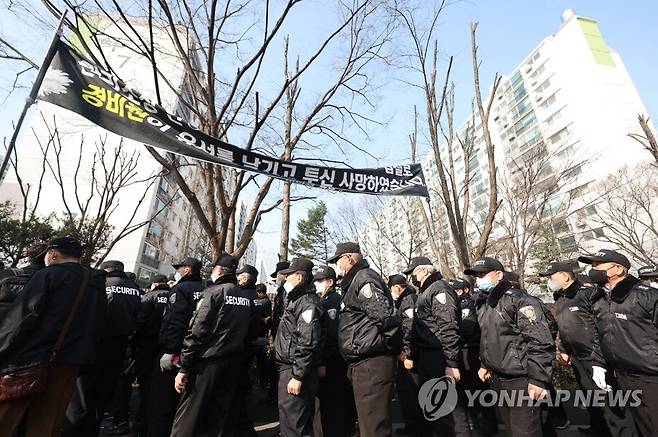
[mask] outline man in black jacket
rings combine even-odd
[[[361,436],[389,437],[393,434],[390,413],[394,374],[394,357],[402,351],[402,335],[400,329],[400,320],[396,313],[391,295],[384,281],[368,264],[363,258],[359,245],[351,242],[337,244],[335,255],[327,262],[335,263],[343,279],[340,284],[343,291],[343,304],[339,319],[339,345],[341,353],[350,366],[348,370],[353,388]]]
[[[46,243],[37,243],[26,249],[27,264],[19,268],[7,268],[0,270],[0,319],[4,317],[7,310],[22,291],[25,285],[36,271],[45,268],[44,258],[46,249]]]
[[[606,364],[601,352],[598,333],[594,315],[594,303],[605,295],[602,290],[584,284],[577,279],[573,271],[573,265],[567,262],[554,261],[549,264],[544,272],[540,272],[539,276],[548,278],[547,287],[555,294],[555,314],[558,322],[559,338],[558,358],[564,364],[572,367],[577,381],[582,390],[605,390],[608,386],[606,379]],[[623,408],[607,406],[603,408],[588,407],[591,423],[590,434],[608,436],[635,436],[633,421],[625,420]],[[607,375],[612,385],[616,385],[612,380],[612,375]]]
[[[278,391],[280,432],[283,437],[310,437],[312,433],[312,424],[314,413],[314,406],[318,385],[318,366],[320,361],[321,331],[320,321],[322,314],[322,308],[312,282],[313,263],[305,258],[295,258],[289,268],[280,272],[287,277],[284,284],[287,295],[284,300],[284,312],[280,322],[275,341],[275,357],[279,371]]]
[[[630,262],[625,256],[615,251],[603,249],[593,255],[579,257],[577,261],[593,265],[588,274],[593,283],[610,291],[594,303],[594,312],[602,354],[607,363],[614,372],[621,390],[642,390],[641,403],[637,406],[628,408],[633,418],[639,435],[645,437],[658,436],[658,290],[644,285],[635,277],[629,274]]]
[[[272,304],[272,311],[270,323],[270,328],[272,344],[276,335],[279,323],[283,314],[284,308],[284,301],[286,292],[283,286],[286,277],[280,272],[290,267],[290,261],[279,261],[276,265],[275,271],[269,276],[275,279],[276,291],[276,295]],[[276,403],[278,399],[277,387],[278,389],[278,379],[279,373],[276,367],[276,363],[273,359],[271,362],[270,375],[270,390],[269,394],[271,399]]]
[[[17,302],[0,322],[0,371],[6,372],[48,362],[51,358],[51,350],[55,344],[63,326],[71,311],[85,276],[88,280],[82,299],[74,315],[62,345],[54,359],[46,390],[38,396],[0,403],[0,429],[3,435],[13,435],[13,431],[26,413],[26,437],[59,435],[66,408],[73,392],[79,367],[93,364],[100,336],[100,330],[105,303],[105,273],[80,266],[82,247],[78,241],[70,237],[57,237],[48,242],[45,257],[46,268],[36,272],[26,285]]]
[[[318,393],[320,404],[320,413],[323,436],[347,437],[350,426],[348,417],[352,415],[348,413],[350,387],[347,378],[347,363],[340,355],[338,345],[338,321],[341,303],[341,297],[336,291],[336,272],[329,266],[318,266],[313,275],[316,291],[320,297],[323,313],[322,319],[323,329],[326,335],[322,351],[322,358],[319,370],[320,379]]]
[[[415,288],[407,283],[406,278],[401,274],[389,276],[388,285],[394,300],[394,304],[401,321],[401,326],[403,337],[403,346],[402,351],[398,357],[396,376],[396,388],[405,423],[404,434],[417,437],[421,435],[420,427],[423,419],[418,401],[419,381],[416,369],[412,366],[408,370],[404,365],[405,361],[413,362],[412,350],[413,326],[417,297]]]
[[[200,275],[202,264],[200,260],[188,257],[173,265],[176,270],[177,281],[169,293],[168,301],[162,321],[159,336],[160,358],[152,372],[151,389],[149,395],[149,399],[158,399],[158,402],[151,402],[148,408],[148,432],[150,437],[164,437],[169,436],[179,398],[178,394],[174,388],[174,382],[177,372],[176,367],[183,345],[183,341],[188,330],[189,322],[198,302],[201,298],[205,287]]]
[[[412,351],[413,361],[410,366],[417,368],[420,386],[431,379],[447,377],[452,378],[455,384],[460,381],[459,360],[459,327],[461,312],[456,294],[447,282],[442,280],[442,276],[427,257],[413,257],[404,273],[410,275],[413,285],[419,287],[419,294],[416,304],[416,315],[413,326],[413,346]],[[423,425],[423,435],[431,436],[446,435],[454,435],[455,425],[452,413],[441,417],[429,419],[426,415]],[[406,365],[409,369],[409,362],[408,358]]]
[[[239,382],[241,354],[248,333],[251,314],[254,310],[253,302],[246,291],[237,286],[235,271],[237,267],[237,259],[227,254],[222,254],[213,269],[212,274],[213,285],[205,290],[190,325],[181,354],[180,369],[175,379],[175,389],[183,395],[175,416],[171,437],[187,436],[193,437],[202,429],[207,429],[208,437],[216,437],[224,435],[233,401]],[[199,421],[207,419],[206,427],[202,428]]]
[[[464,274],[477,277],[476,287],[487,296],[486,302],[482,304],[478,311],[478,319],[481,331],[480,356],[482,368],[478,371],[481,381],[489,381],[491,388],[499,392],[508,390],[519,391],[526,391],[531,400],[543,399],[547,394],[547,388],[551,382],[552,362],[555,356],[555,345],[542,309],[537,300],[521,290],[513,288],[509,282],[504,279],[504,268],[498,260],[486,256],[476,260],[472,266],[464,271]],[[510,437],[523,436],[541,436],[541,426],[540,407],[534,404],[511,408],[506,404],[501,405],[500,410],[506,428]]]

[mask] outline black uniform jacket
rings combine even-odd
[[[142,297],[143,293],[139,286],[131,279],[126,276],[124,272],[109,272],[106,278],[106,292],[107,306],[104,325],[101,338],[127,337],[131,335],[135,332],[137,318],[140,310]]]
[[[481,331],[480,350],[480,357],[483,367],[502,377],[516,377],[527,376],[530,383],[544,388],[548,387],[551,379],[552,362],[555,357],[555,344],[541,307],[536,299],[523,291],[512,287],[508,281],[502,281],[492,290],[484,304],[478,309],[478,319]]]
[[[141,338],[151,338],[155,337],[157,342],[157,338],[160,328],[164,312],[168,302],[170,288],[165,284],[160,284],[151,291],[147,293],[142,297],[140,309],[137,320],[137,326],[136,335]]]
[[[339,319],[339,345],[342,356],[349,362],[356,362],[369,357],[397,354],[401,352],[402,346],[402,335],[400,327],[400,319],[395,309],[390,291],[383,280],[374,270],[370,269],[367,262],[363,260],[353,266],[340,283],[343,291],[343,304]]]
[[[403,341],[403,347],[402,351],[405,357],[409,359],[413,359],[412,355],[413,331],[413,323],[415,315],[416,302],[418,297],[413,287],[407,285],[402,293],[398,298],[395,303],[401,321],[401,325]]]
[[[237,286],[235,274],[229,274],[219,278],[208,288],[204,292],[191,321],[189,330],[184,340],[180,363],[183,371],[194,370],[194,365],[200,359],[215,358],[237,354],[243,350],[250,326],[252,314],[256,311],[253,301],[248,291]]]
[[[199,275],[189,275],[180,279],[178,283],[171,289],[161,326],[159,338],[159,343],[164,353],[176,355],[181,353],[183,341],[188,329],[189,322],[195,309],[197,303],[203,295],[204,285]]]
[[[604,296],[604,292],[594,287],[584,285],[580,280],[575,280],[568,288],[560,293],[555,303],[555,312],[558,323],[560,343],[560,350],[587,364],[605,367],[605,363],[602,356],[594,314],[594,303]]]
[[[342,298],[333,288],[321,298],[321,303],[323,311],[322,322],[324,326],[325,338],[322,350],[322,363],[325,364],[336,359],[341,359],[338,344],[338,332],[339,316]]]
[[[606,361],[612,368],[629,374],[658,376],[658,290],[642,284],[636,277],[629,275],[612,289],[610,293],[597,301],[594,305],[594,311],[602,353]]]
[[[322,329],[321,325],[322,309],[319,298],[316,293],[313,284],[301,284],[288,293],[284,300],[284,311],[279,324],[274,344],[276,361],[279,369],[292,368],[292,374],[295,379],[301,380],[311,372],[316,371],[321,359]]]

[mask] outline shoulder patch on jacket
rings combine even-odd
[[[175,292],[171,294],[169,298],[169,302],[172,304],[174,304],[176,301],[176,294]]]
[[[405,316],[410,319],[414,317],[414,308],[409,308],[404,311]]]
[[[469,308],[466,308],[462,309],[462,318],[465,318],[469,316],[470,314],[470,310]]]
[[[337,314],[337,309],[328,309],[327,312],[331,320],[334,320],[336,318]]]
[[[372,298],[372,297],[374,293],[372,289],[372,287],[370,283],[369,283],[360,288],[360,292],[363,296],[369,299]]]
[[[527,318],[531,323],[535,323],[537,320],[537,316],[534,308],[531,304],[526,306],[519,308],[519,312]]]
[[[313,315],[313,309],[309,309],[304,311],[301,313],[301,316],[305,323],[307,323],[307,324],[311,322]]]
[[[440,304],[446,304],[447,301],[446,294],[445,292],[439,292],[435,297]]]

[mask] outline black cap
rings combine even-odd
[[[189,257],[187,257],[176,263],[172,264],[172,266],[176,269],[177,269],[184,266],[190,267],[193,271],[200,271],[202,267],[202,265],[201,261],[195,258]]]
[[[152,276],[151,281],[152,285],[154,283],[167,283],[168,281],[168,277],[162,274],[156,274]]]
[[[657,267],[649,266],[643,266],[638,269],[638,275],[640,279],[651,279],[658,278],[658,269]]]
[[[408,275],[413,272],[413,270],[419,266],[424,265],[433,265],[433,263],[426,257],[415,257],[411,258],[410,263],[406,270],[401,273]]]
[[[240,274],[245,273],[250,274],[255,279],[257,279],[259,271],[253,266],[248,264],[244,264],[236,273],[236,274]]]
[[[237,269],[238,264],[238,260],[237,258],[226,253],[223,253],[213,265],[214,266],[219,266],[224,268],[233,272]]]
[[[61,237],[56,237],[49,240],[44,251],[44,253],[49,249],[61,249],[76,252],[82,255],[82,246],[78,240],[72,237],[68,236],[63,236]]]
[[[99,269],[104,270],[120,271],[124,271],[124,264],[121,262],[117,260],[108,260],[100,264]]]
[[[493,258],[489,257],[479,257],[472,265],[472,266],[464,271],[464,275],[474,276],[478,274],[491,272],[492,271],[500,271],[505,272],[504,268],[501,262]]]
[[[338,243],[336,246],[336,251],[333,257],[327,260],[327,263],[333,263],[337,262],[340,257],[345,254],[354,253],[361,253],[360,247],[357,243],[353,242],[346,242],[342,243]]]
[[[539,272],[538,275],[543,277],[550,276],[558,272],[569,272],[573,273],[574,267],[573,263],[567,262],[553,261],[549,263],[544,272]]]
[[[406,279],[403,275],[399,274],[393,274],[395,275],[390,275],[388,278],[388,282],[387,284],[389,288],[395,285],[407,285],[407,283]]]
[[[607,263],[609,262],[618,264],[630,269],[631,264],[627,257],[620,253],[612,250],[606,249],[601,249],[596,253],[592,255],[586,255],[578,257],[578,261],[585,264],[591,264],[595,262],[602,263]]]
[[[273,278],[276,278],[277,274],[283,270],[287,269],[290,265],[290,261],[279,261],[281,262],[277,262],[275,270],[270,276]]]
[[[464,279],[462,278],[457,278],[457,279],[449,281],[449,285],[450,285],[455,289],[461,289],[470,288],[470,283]]]
[[[328,266],[324,265],[320,265],[315,268],[313,277],[314,281],[326,279],[332,279],[335,281],[337,277],[336,273],[334,269]]]
[[[300,271],[304,271],[309,273],[313,273],[312,272],[314,266],[313,262],[305,258],[294,258],[290,264],[289,268],[286,269],[279,272],[285,275],[291,274]]]

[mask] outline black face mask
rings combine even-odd
[[[420,287],[421,285],[421,284],[416,275],[410,275],[412,284],[416,287]]]
[[[607,275],[607,270],[598,270],[591,268],[588,274],[589,277],[595,285],[602,287],[604,287],[607,283],[609,279]]]

